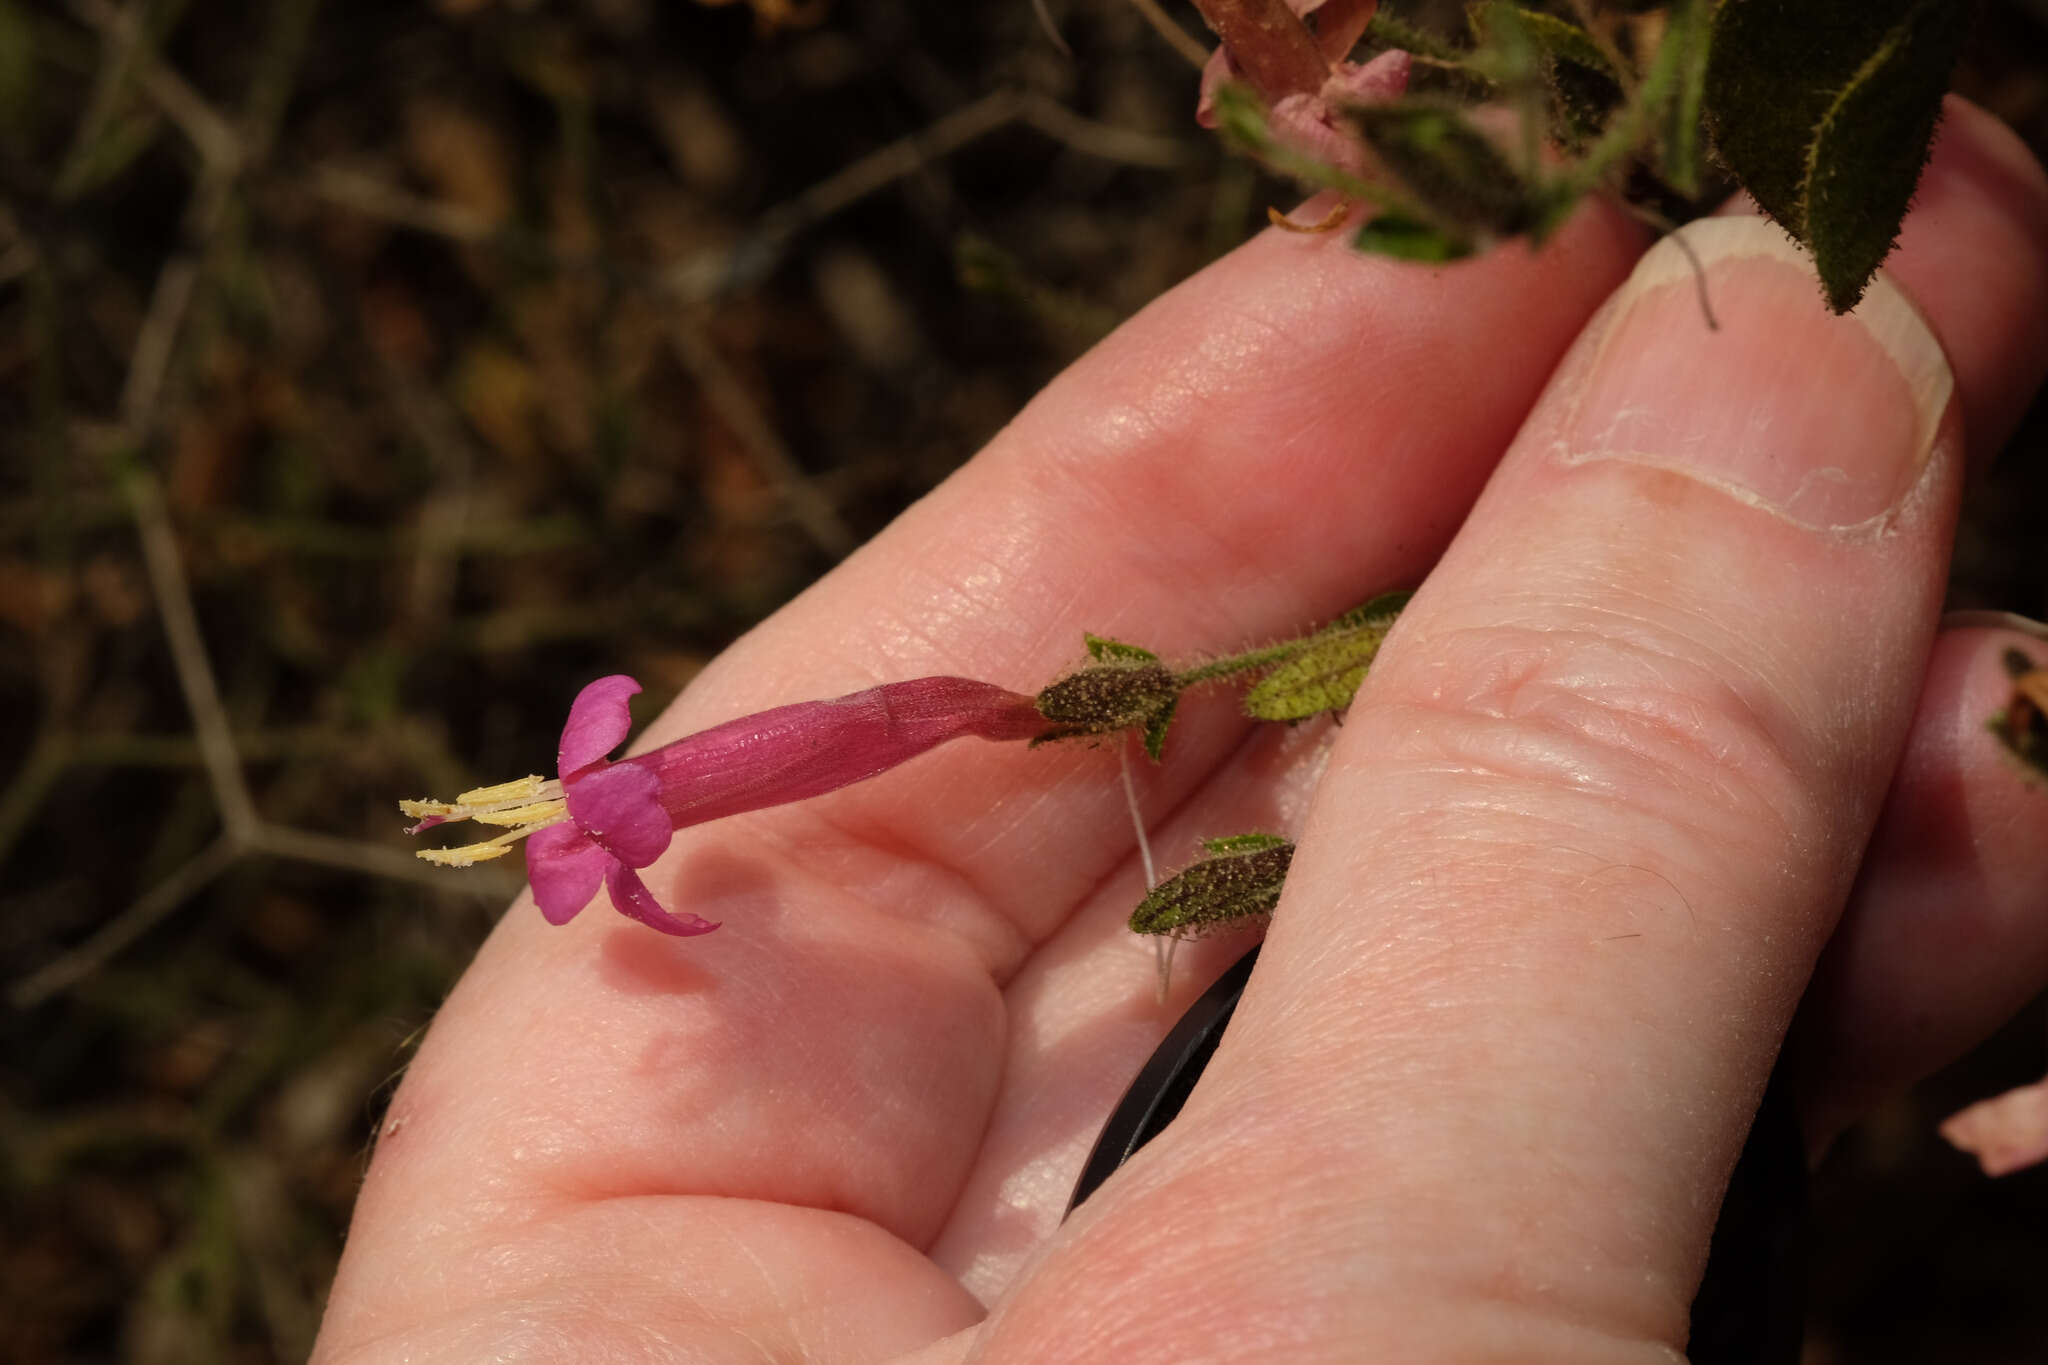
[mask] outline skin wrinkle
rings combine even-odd
[[[1724,698],[1765,737],[1823,733],[1829,728],[1815,722],[1816,703],[1803,709],[1768,677],[1794,677],[1796,649],[1788,642],[1750,639],[1734,650],[1709,603],[1662,601],[1615,586],[1615,578],[1601,579],[1602,566],[1584,571],[1585,596],[1529,603],[1524,618],[1504,611],[1500,622],[1546,639],[1571,633],[1594,643],[1623,642],[1677,698],[1685,692],[1677,676],[1682,672],[1722,683]],[[1555,623],[1564,612],[1574,617],[1575,627],[1561,628]],[[1619,597],[1614,605],[1598,604],[1599,597]],[[1771,700],[1769,708],[1759,704],[1761,697]]]
[[[1568,789],[1556,790],[1542,807],[1527,801],[1527,781],[1510,777],[1507,799],[1449,800],[1401,825],[1405,841],[1462,850],[1455,877],[1441,865],[1424,868],[1422,877],[1402,882],[1396,868],[1377,868],[1372,913],[1383,918],[1413,915],[1432,918],[1445,926],[1445,948],[1465,952],[1494,932],[1507,933],[1506,943],[1520,942],[1521,926],[1491,925],[1483,908],[1504,894],[1520,900],[1541,891],[1546,902],[1560,906],[1573,933],[1591,943],[1630,933],[1654,934],[1660,923],[1683,923],[1686,941],[1700,942],[1702,912],[1711,912],[1713,933],[1719,935],[1740,917],[1730,899],[1737,891],[1721,882],[1716,871],[1731,857],[1768,857],[1784,844],[1782,837],[1751,832],[1738,806],[1717,818],[1696,818],[1687,806],[1667,815],[1608,795]],[[1665,915],[1646,920],[1638,911],[1656,900],[1615,870],[1631,871],[1669,889],[1676,902]],[[1470,823],[1475,813],[1497,833],[1455,833],[1446,828]],[[1659,867],[1647,866],[1644,847],[1662,845]],[[1481,790],[1494,791],[1501,783],[1487,780]],[[1434,788],[1439,774],[1431,772],[1424,781]]]
[[[1672,653],[1591,631],[1519,631],[1525,645],[1514,649],[1516,630],[1496,628],[1456,628],[1425,643],[1437,684],[1426,693],[1398,698],[1376,691],[1375,705],[1403,705],[1426,717],[1483,717],[1546,732],[1583,757],[1581,771],[1610,772],[1609,789],[1641,792],[1642,774],[1653,774],[1657,789],[1672,792],[1682,807],[1698,800],[1702,774],[1717,776],[1716,793],[1761,802],[1781,826],[1790,826],[1789,812],[1812,803],[1804,798],[1804,765],[1785,750],[1777,736],[1788,732],[1761,721],[1750,692],[1729,682],[1724,673]],[[1609,684],[1597,699],[1585,696],[1579,677],[1618,678],[1639,672],[1645,663],[1653,675],[1649,685],[1628,689]],[[1563,774],[1506,763],[1499,771],[1573,789],[1583,784]],[[1657,684],[1657,675],[1682,670],[1691,675],[1683,686]],[[1615,702],[1633,696],[1637,703],[1623,710]],[[1475,668],[1469,661],[1475,654],[1486,661]],[[1442,679],[1458,684],[1451,693]]]
[[[777,846],[787,865],[808,871],[819,885],[843,888],[878,916],[946,934],[999,988],[1028,956],[1033,943],[1021,924],[997,908],[996,899],[964,861],[957,862],[863,812],[838,812],[830,802],[813,802],[804,811],[810,827],[799,830],[783,827],[782,822],[764,822],[763,837]],[[848,876],[855,861],[875,863],[875,869]]]

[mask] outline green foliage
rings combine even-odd
[[[1533,78],[1547,90],[1548,113],[1553,135],[1565,148],[1582,153],[1608,122],[1615,108],[1623,102],[1627,75],[1585,29],[1550,14],[1500,0],[1494,0],[1471,11],[1471,29],[1479,44],[1474,59],[1494,73],[1513,72],[1525,64],[1530,68],[1522,80]],[[1528,61],[1518,60],[1524,50]]]
[[[1512,235],[1532,226],[1539,215],[1533,191],[1498,148],[1457,109],[1430,100],[1417,99],[1355,108],[1350,115],[1361,136],[1428,214],[1450,233],[1460,230],[1471,236]]]
[[[1083,633],[1086,650],[1092,659],[1103,662],[1158,663],[1159,655],[1141,647],[1088,633]]]
[[[1483,43],[1510,21],[1551,62],[1564,61],[1618,80],[1620,74],[1609,57],[1583,28],[1552,15],[1501,0],[1494,0],[1474,11],[1474,26]]]
[[[1709,26],[1712,9],[1711,0],[1682,0],[1672,5],[1661,57],[1668,58],[1673,77],[1672,93],[1661,112],[1657,140],[1661,171],[1668,184],[1685,197],[1697,195],[1702,188],[1702,122],[1705,86],[1711,47]]]
[[[1473,253],[1474,245],[1471,239],[1434,224],[1420,221],[1392,211],[1377,215],[1366,222],[1354,237],[1353,244],[1358,250],[1426,263],[1441,263],[1460,259]]]
[[[1367,41],[1415,54],[1421,95],[1339,110],[1377,165],[1372,175],[1324,163],[1277,137],[1256,97],[1244,92],[1217,107],[1227,137],[1283,173],[1378,205],[1384,212],[1353,239],[1359,249],[1410,260],[1444,263],[1516,234],[1539,242],[1596,189],[1626,189],[1659,219],[1710,192],[1704,132],[1710,127],[1728,169],[1814,256],[1828,301],[1839,312],[1852,307],[1891,247],[1928,153],[1941,99],[1976,6],[1952,0],[1677,0],[1564,7],[1484,0],[1469,6],[1464,33],[1449,38],[1380,7],[1367,28]],[[1453,100],[1503,104],[1520,117],[1519,147],[1471,124]],[[1566,155],[1545,161],[1537,152],[1545,140]]]
[[[1269,721],[1296,721],[1325,712],[1341,711],[1351,704],[1386,634],[1412,594],[1397,592],[1382,595],[1349,612],[1310,637],[1297,652],[1266,674],[1244,697],[1244,711],[1252,718]]]
[[[1704,90],[1705,110],[1718,150],[1766,212],[1813,251],[1829,304],[1839,312],[1852,308],[1892,245],[1928,152],[1948,76],[1969,27],[1972,7],[1949,0],[1811,0],[1793,7],[1773,0],[1725,0],[1715,16]]]
[[[1190,937],[1235,928],[1271,914],[1276,905],[1294,852],[1294,845],[1282,837],[1254,833],[1202,841],[1208,856],[1152,889],[1133,913],[1128,926],[1138,934]]]

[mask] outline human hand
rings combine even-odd
[[[641,749],[744,712],[921,673],[965,673],[1028,691],[1070,661],[1084,627],[1185,656],[1291,631],[1429,572],[1344,725],[1249,733],[1225,699],[1193,699],[1138,797],[1169,859],[1211,834],[1300,828],[1287,892],[1236,1023],[1185,1112],[1060,1229],[1057,1220],[1095,1130],[1167,1023],[1242,944],[1202,943],[1164,1007],[1123,920],[1143,892],[1111,754],[957,745],[835,796],[682,831],[647,877],[670,907],[725,922],[717,935],[677,941],[593,912],[558,930],[516,905],[445,1006],[391,1106],[314,1358],[325,1365],[492,1359],[1349,1360],[1654,1360],[1674,1357],[1726,1175],[1816,960],[1835,938],[1797,1035],[1792,1075],[1816,1145],[1867,1102],[1978,1040],[2048,978],[2048,866],[2048,801],[2025,789],[1985,736],[2010,631],[1934,632],[1964,457],[1988,459],[2048,362],[2048,185],[2005,130],[1957,104],[1889,272],[1934,332],[1893,299],[1889,348],[1922,378],[1920,412],[1863,323],[1826,317],[1810,277],[1768,256],[1708,260],[1720,332],[1704,330],[1689,276],[1593,318],[1641,247],[1618,218],[1585,212],[1539,256],[1514,247],[1441,271],[1358,257],[1337,239],[1269,233],[1151,307],[1058,380],[957,477],[720,660],[640,738]],[[1769,232],[1702,233],[1747,253]],[[1718,473],[1676,467],[1689,436]],[[1805,462],[1730,464],[1741,449]]]

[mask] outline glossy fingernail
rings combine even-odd
[[[1648,253],[1611,303],[1596,359],[1584,372],[1560,454],[1567,462],[1622,461],[1684,472],[1796,524],[1833,529],[1856,527],[1887,516],[1919,480],[1954,385],[1948,363],[1933,333],[1900,291],[1880,276],[1853,313],[1836,317],[1823,304],[1811,263],[1778,227],[1760,218],[1705,219],[1682,230],[1693,257],[1669,238]]]

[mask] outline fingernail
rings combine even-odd
[[[1699,220],[1681,231],[1698,265],[1670,238],[1650,250],[1618,293],[1564,433],[1563,459],[1572,464],[1619,460],[1685,473],[1797,524],[1828,529],[1852,528],[1888,515],[1920,478],[1954,385],[1948,363],[1934,335],[1904,295],[1880,275],[1853,313],[1836,317],[1823,304],[1812,266],[1801,250],[1767,219],[1739,216]],[[1709,327],[1701,292],[1717,323]]]

